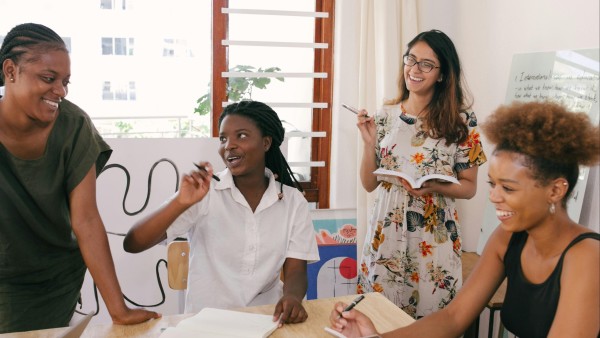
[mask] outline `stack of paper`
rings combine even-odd
[[[170,338],[174,337],[181,338],[191,337],[198,338],[267,338],[278,326],[278,322],[274,322],[272,315],[266,315],[211,308],[204,308],[197,314],[178,323],[176,327],[169,327],[161,334],[160,338]]]

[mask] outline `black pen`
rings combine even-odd
[[[345,104],[342,104],[343,107],[357,115],[359,115],[359,111],[360,112],[358,109]],[[365,119],[366,118],[370,117],[368,115],[364,115]]]
[[[361,301],[366,297],[364,295],[360,295],[360,296],[354,299],[351,304],[347,305],[342,312],[346,312],[351,310]],[[339,320],[342,316],[341,312],[340,315],[338,317]]]
[[[207,172],[206,168],[200,166],[195,163],[193,163],[198,169],[202,171]],[[220,178],[217,176],[213,174],[212,177],[214,179],[217,181],[220,181]]]

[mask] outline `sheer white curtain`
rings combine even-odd
[[[397,83],[401,62],[402,55],[407,44],[418,32],[417,17],[417,0],[388,0],[380,1],[362,0],[361,5],[360,54],[359,65],[359,107],[367,109],[372,114],[381,106],[384,100],[391,99],[397,95]],[[366,230],[366,226],[373,200],[373,194],[368,194],[362,187],[358,176],[357,195],[358,257],[360,261]],[[359,169],[362,156],[362,141],[359,134],[357,147],[359,155],[357,165]]]

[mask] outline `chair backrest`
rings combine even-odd
[[[167,249],[167,260],[168,278],[169,288],[176,290],[184,290],[187,288],[187,284],[189,264],[189,253],[190,249],[188,241],[174,241],[169,243]]]

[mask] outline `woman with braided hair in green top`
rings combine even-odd
[[[74,312],[87,267],[99,289],[114,323],[119,324],[133,324],[159,317],[157,313],[140,309],[129,309],[125,304],[115,270],[104,226],[96,204],[96,178],[109,158],[112,151],[95,129],[88,115],[76,105],[66,100],[70,76],[70,58],[64,40],[50,28],[35,23],[26,23],[14,27],[5,37],[0,50],[0,86],[4,86],[4,95],[0,99],[0,333],[34,330],[67,326]]]

